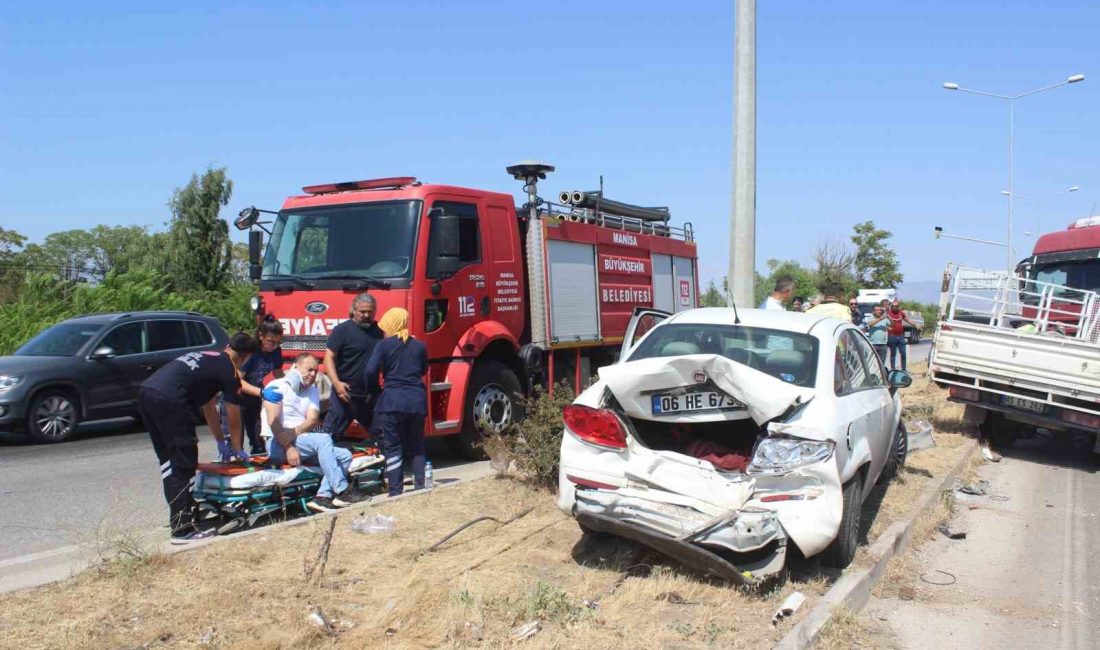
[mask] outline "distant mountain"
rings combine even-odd
[[[897,287],[898,297],[902,300],[914,300],[923,303],[939,304],[942,280],[929,280],[923,281],[904,282]]]

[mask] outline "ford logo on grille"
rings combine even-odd
[[[325,312],[330,307],[325,303],[317,301],[316,302],[312,302],[305,305],[305,310],[312,314],[319,314]]]

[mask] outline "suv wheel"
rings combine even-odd
[[[80,418],[76,400],[66,390],[50,389],[37,394],[31,402],[27,417],[27,432],[36,442],[43,443],[63,442],[71,438],[76,429]]]

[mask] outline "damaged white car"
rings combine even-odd
[[[892,476],[905,459],[908,441],[896,388],[910,386],[912,377],[901,371],[887,372],[867,339],[850,322],[799,313],[707,307],[670,315],[654,310],[638,309],[630,324],[619,363],[600,369],[600,379],[564,410],[558,505],[589,533],[609,533],[641,542],[700,570],[751,586],[782,575],[791,545],[805,557],[820,555],[828,566],[848,566],[858,545],[861,505],[879,478]]]

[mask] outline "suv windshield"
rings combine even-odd
[[[275,279],[285,276],[312,278],[338,277],[411,278],[413,250],[421,201],[390,201],[336,206],[279,212],[264,259],[262,279]]]
[[[658,325],[638,346],[630,356],[629,361],[658,357],[680,356],[694,354],[716,354],[763,372],[791,384],[813,388],[815,381],[818,344],[815,338],[808,335],[785,331],[741,326],[689,324]]]
[[[81,350],[87,342],[104,328],[103,324],[61,323],[45,330],[37,335],[14,352],[14,356],[74,356]]]
[[[1070,261],[1036,265],[1031,272],[1031,280],[1091,291],[1100,291],[1100,260]],[[1064,290],[1055,291],[1054,297],[1078,300],[1084,296],[1079,292]],[[1024,302],[1037,303],[1038,296],[1025,296]],[[1039,287],[1031,287],[1030,291],[1036,291]]]

